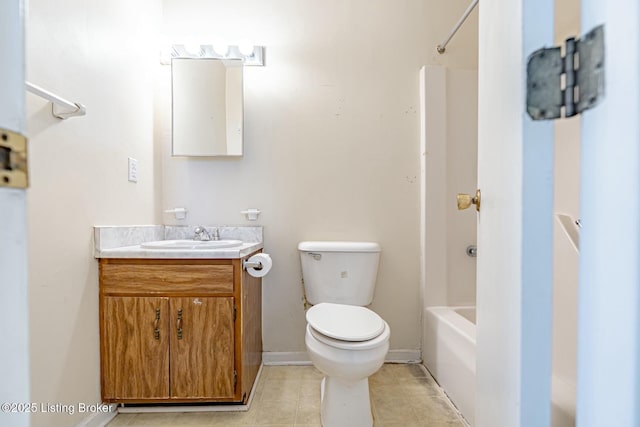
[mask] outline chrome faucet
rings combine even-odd
[[[200,226],[197,226],[194,231],[194,240],[203,241],[207,241],[211,240],[211,237],[204,227]]]
[[[216,226],[216,228],[214,228],[212,234],[211,239],[216,241],[219,240],[220,240],[219,230]]]

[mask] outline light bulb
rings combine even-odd
[[[254,51],[254,46],[252,43],[248,42],[243,42],[238,45],[239,52],[246,56],[250,56],[253,55]]]
[[[200,44],[190,43],[185,43],[184,46],[185,51],[190,54],[195,55],[199,55],[201,52],[201,46]]]
[[[228,44],[220,42],[215,42],[212,47],[215,52],[216,53],[222,57],[224,57],[227,55],[229,48]]]

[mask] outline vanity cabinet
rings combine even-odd
[[[261,279],[252,277],[242,269],[242,259],[100,259],[100,326],[102,398],[104,402],[133,403],[180,402],[246,402],[261,363]]]

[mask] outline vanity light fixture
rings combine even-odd
[[[161,64],[169,65],[172,58],[192,58],[215,59],[225,59],[242,60],[245,66],[264,66],[264,46],[249,46],[242,45],[242,48],[236,45],[222,46],[207,44],[202,44],[196,49],[198,45],[184,44],[177,44],[172,46],[168,54],[161,54]]]

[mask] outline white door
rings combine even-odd
[[[505,426],[548,426],[550,405],[551,295],[551,244],[553,140],[551,122],[532,122],[524,113],[525,72],[527,56],[536,49],[553,43],[553,2],[525,0],[514,2],[483,0],[480,10],[479,119],[479,187],[482,191],[482,205],[478,225],[478,363],[476,425],[480,427]],[[640,3],[636,0],[603,1],[582,0],[582,32],[601,24],[605,24],[605,98],[598,106],[582,114],[581,179],[581,213],[582,221],[580,265],[577,408],[577,426],[640,426],[640,32]]]
[[[597,107],[582,114],[581,175],[581,214],[583,226],[581,232],[578,332],[577,426],[640,427],[640,83],[640,2],[636,0],[582,0],[582,27],[584,32],[602,23],[605,27],[605,97]]]
[[[481,208],[478,217],[477,311],[477,374],[476,427],[524,427],[529,426],[544,427],[550,425],[551,355],[552,282],[553,137],[552,122],[533,122],[525,113],[526,56],[538,48],[553,45],[553,0],[527,0],[515,1],[481,0],[479,12],[478,186],[482,193]]]
[[[27,409],[16,405],[30,402],[29,354],[28,347],[29,335],[28,318],[27,259],[26,191],[0,187],[0,363],[0,403],[4,405],[0,409],[0,425],[20,427],[29,425],[30,417]],[[0,3],[0,25],[2,32],[0,39],[0,55],[2,59],[0,71],[0,129],[25,134],[24,39],[24,15],[22,0],[7,0]]]

